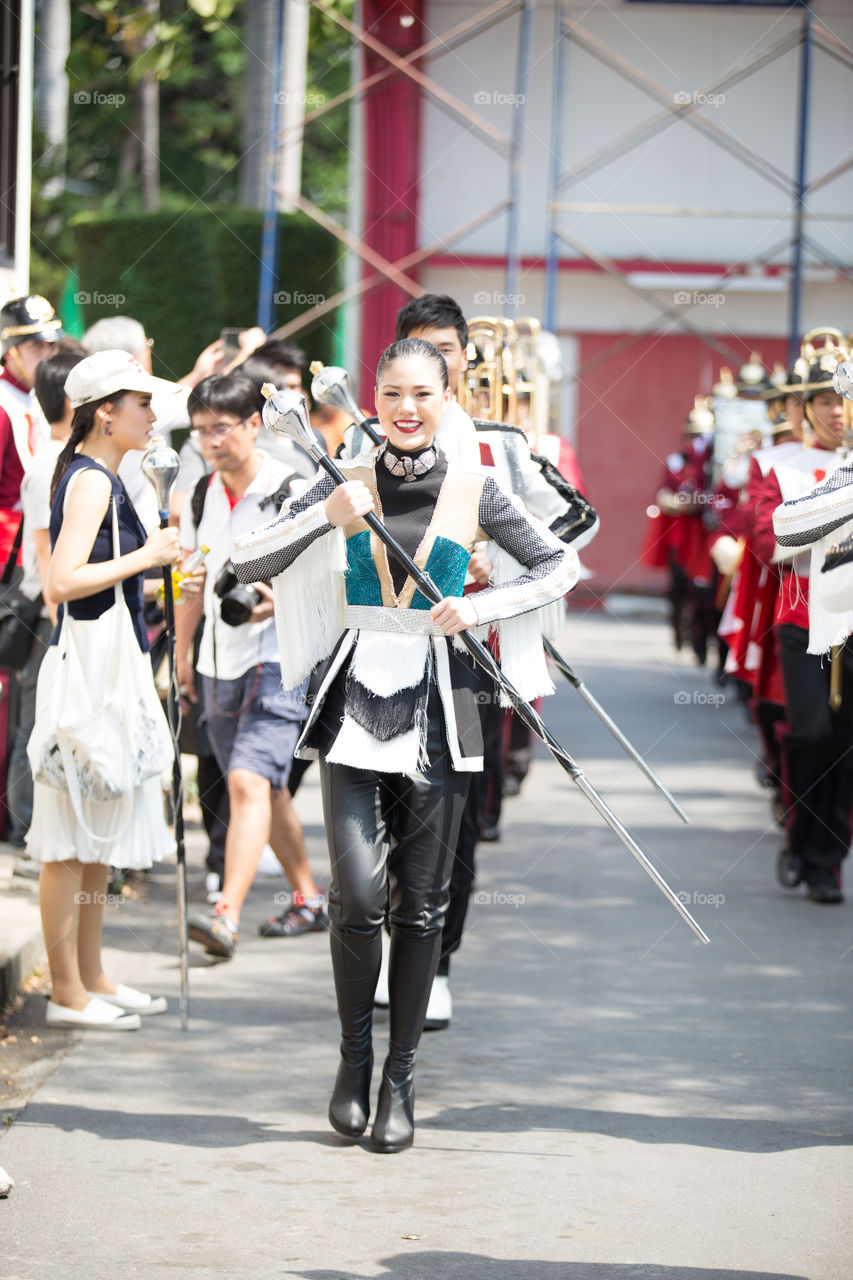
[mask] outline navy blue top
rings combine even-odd
[[[82,469],[97,469],[110,478],[113,496],[96,536],[88,563],[106,562],[114,558],[112,519],[113,501],[116,505],[118,522],[120,554],[124,555],[139,549],[147,540],[146,532],[138,517],[122,482],[104,467],[86,456],[75,455],[62,478],[52,501],[49,529],[52,550],[56,543],[62,523],[64,497],[70,477]],[[150,648],[143,614],[143,574],[139,573],[125,579],[122,585],[126,602],[141,650],[146,653]],[[67,602],[70,616],[77,619],[88,620],[98,618],[110,608],[115,600],[114,588],[110,587],[85,597]],[[59,604],[58,623],[50,643],[57,643],[65,605]]]

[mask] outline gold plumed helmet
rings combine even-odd
[[[752,352],[748,360],[740,368],[736,385],[736,390],[739,395],[760,395],[765,389],[767,385],[767,375],[759,353]]]
[[[771,401],[783,398],[787,393],[787,373],[785,367],[777,361],[772,371],[767,378],[762,393],[762,399]]]
[[[696,394],[693,407],[690,411],[684,424],[683,431],[685,435],[701,435],[713,432],[715,423],[715,418],[711,403],[710,397]]]
[[[817,392],[834,389],[833,378],[838,365],[848,357],[845,340],[840,330],[830,327],[820,327],[810,331],[804,336],[799,357],[794,365],[793,372],[800,382],[800,388],[807,402]]]
[[[719,380],[714,386],[712,394],[714,397],[727,400],[736,398],[737,394],[737,388],[734,376],[732,370],[727,365],[720,368],[720,375]]]

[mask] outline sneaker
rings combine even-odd
[[[35,881],[40,880],[41,863],[32,859],[26,855],[21,855],[15,859],[12,873],[13,877]]]
[[[424,1031],[445,1029],[449,1025],[452,1015],[452,999],[449,984],[449,977],[445,975],[435,975],[425,1016],[424,1025]]]
[[[209,904],[214,905],[220,901],[222,897],[222,881],[220,875],[215,871],[207,871],[205,879],[205,888],[206,900]]]
[[[188,918],[188,934],[190,939],[203,945],[206,953],[228,959],[233,956],[239,936],[237,925],[227,916],[225,904],[220,902],[208,913],[198,913]]]
[[[804,879],[804,869],[800,855],[794,852],[787,843],[782,846],[777,857],[776,867],[778,880],[782,887],[789,889],[797,888]]]
[[[284,912],[271,918],[259,927],[259,934],[263,937],[290,937],[312,932],[323,932],[329,930],[329,919],[326,909],[324,895],[320,894],[316,899],[306,900],[300,895],[294,895],[294,905]]]
[[[843,902],[843,895],[835,871],[831,869],[826,869],[813,874],[808,881],[807,898],[812,901],[823,904],[839,904]]]

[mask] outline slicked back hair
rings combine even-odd
[[[400,340],[408,337],[413,330],[454,328],[458,335],[463,352],[468,344],[468,327],[463,313],[457,302],[448,295],[425,294],[419,298],[410,300],[397,314],[395,339]]]
[[[386,367],[398,359],[409,357],[425,357],[434,363],[441,380],[442,388],[447,389],[449,382],[447,364],[441,352],[431,343],[419,338],[405,338],[392,343],[385,351],[380,358],[377,368],[376,378],[377,386]]]

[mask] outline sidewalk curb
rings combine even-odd
[[[44,961],[45,955],[38,906],[37,882],[13,878],[13,867],[20,852],[6,844],[0,844],[0,941],[0,1010],[15,997],[28,973]]]

